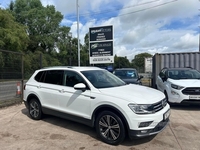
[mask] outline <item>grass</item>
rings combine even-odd
[[[0,108],[2,108],[14,105],[19,104],[23,103],[22,102],[21,98],[15,98],[11,99],[5,100],[0,100]]]

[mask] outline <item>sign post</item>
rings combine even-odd
[[[89,28],[89,32],[90,38],[89,42],[90,56],[90,64],[99,64],[114,63],[113,48],[113,26],[103,26],[99,27],[95,27]]]

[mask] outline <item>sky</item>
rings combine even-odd
[[[199,20],[200,8],[200,0],[122,0],[51,0],[41,0],[43,6],[50,5],[54,5],[57,11],[60,11],[64,17],[60,25],[71,27],[72,36],[77,38],[77,7],[79,14],[79,35],[80,41],[83,45],[85,36],[89,31],[90,27],[113,25],[114,33],[114,45],[113,54],[122,57],[126,56],[131,61],[135,55],[146,52],[153,55],[156,53],[165,53],[188,52],[195,52],[199,51],[199,38],[200,24]],[[10,0],[0,0],[0,7],[4,8],[8,7]]]

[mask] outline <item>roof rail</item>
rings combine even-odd
[[[186,68],[195,69],[189,66],[186,66],[188,67],[184,67]]]
[[[53,68],[57,68],[61,67],[66,68],[73,68],[73,66],[49,66],[47,67],[43,67],[43,69]]]

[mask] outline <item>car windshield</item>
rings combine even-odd
[[[115,69],[114,74],[120,78],[125,79],[133,79],[133,78],[137,79],[138,78],[138,74],[137,74],[136,70],[116,70]]]
[[[176,80],[183,79],[200,79],[200,72],[196,70],[192,69],[188,70],[180,70],[176,69],[178,70],[169,70],[168,73],[168,77],[172,79],[178,79]]]
[[[89,70],[87,71],[81,71],[81,72],[91,83],[95,88],[105,88],[121,86],[126,85],[126,83],[108,71],[106,70]]]

